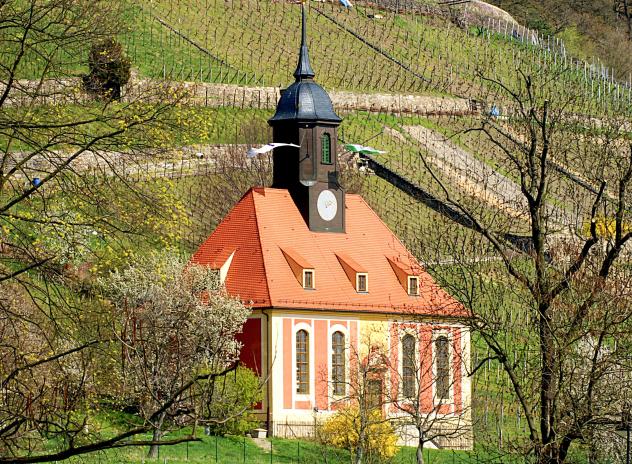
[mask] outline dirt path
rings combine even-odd
[[[263,438],[251,438],[252,442],[258,447],[264,451],[269,452],[271,448],[270,443],[267,439]]]
[[[449,179],[454,187],[458,188],[464,193],[479,200],[513,218],[520,218],[524,220],[528,219],[528,206],[519,186],[516,182],[496,171],[470,153],[448,140],[441,134],[421,126],[405,126],[405,131],[428,151],[428,161],[441,171],[442,175]],[[551,205],[547,205],[547,212],[556,224],[566,227],[575,224],[571,216],[559,208]]]

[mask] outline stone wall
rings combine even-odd
[[[174,82],[145,79],[133,79],[123,90],[123,101],[131,101],[141,98],[155,101],[167,92],[179,91],[183,93],[186,104],[213,108],[222,107],[251,108],[271,110],[275,108],[280,96],[280,89],[276,87],[249,87],[227,84],[217,84],[193,82]],[[437,115],[460,115],[473,113],[476,109],[470,100],[450,97],[406,94],[392,94],[378,93],[372,94],[343,91],[329,91],[335,109],[342,113],[350,111],[366,111],[402,114]],[[83,90],[80,77],[56,80],[47,80],[42,82],[23,80],[17,82],[6,103],[8,105],[46,104],[51,105],[85,102],[92,97]]]
[[[382,112],[400,114],[441,115],[457,115],[470,114],[476,110],[470,100],[450,97],[404,94],[386,94],[378,93],[372,94],[343,91],[330,91],[328,92],[337,111],[361,111]],[[174,89],[178,89],[186,94],[188,104],[209,107],[228,107],[267,109],[271,110],[275,108],[280,96],[280,87],[249,87],[227,84],[217,84],[190,82],[172,84]],[[141,93],[145,92],[158,82],[150,80],[140,80],[128,89],[127,98],[134,98]]]

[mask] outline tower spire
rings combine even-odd
[[[297,81],[305,79],[312,79],[315,75],[310,63],[307,44],[306,18],[305,7],[304,3],[301,3],[302,27],[302,31],[301,44],[298,63],[294,75]]]

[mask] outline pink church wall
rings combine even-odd
[[[423,367],[421,379],[421,386],[420,391],[421,399],[420,403],[424,412],[431,412],[434,406],[433,391],[433,378],[432,367],[433,363],[432,350],[432,327],[424,325],[419,327],[419,336],[421,353],[420,354],[420,362]]]
[[[293,380],[291,375],[293,371],[292,360],[292,355],[293,349],[291,341],[292,341],[292,320],[286,317],[283,321],[283,399],[283,403],[284,409],[292,409],[292,404],[293,398],[292,393],[292,388]]]
[[[328,349],[329,343],[327,320],[316,320],[314,323],[314,330],[315,334],[314,338],[315,366],[315,390],[316,407],[320,410],[327,410],[329,402],[328,365]]]
[[[315,406],[322,411],[338,409],[342,404],[331,403],[329,395],[329,365],[331,329],[335,324],[348,328],[350,351],[348,371],[350,375],[357,371],[357,357],[353,354],[358,352],[358,321],[353,321],[318,319],[303,319],[284,318],[282,323],[283,337],[283,409],[310,410]],[[420,402],[422,410],[429,413],[436,410],[439,414],[459,413],[463,411],[461,330],[453,327],[410,323],[399,324],[395,323],[390,325],[389,340],[389,369],[400,370],[401,342],[400,331],[403,329],[416,331],[419,338],[418,353],[421,369]],[[453,402],[442,405],[437,409],[434,403],[434,361],[433,357],[434,345],[433,336],[437,330],[451,333],[452,348]],[[313,400],[297,399],[293,390],[295,369],[292,364],[295,347],[292,342],[297,324],[305,324],[311,327],[310,337],[311,369],[313,373]],[[395,371],[386,377],[391,379],[383,386],[390,389],[391,397],[396,397],[399,390],[399,372]],[[396,413],[394,406],[388,409]]]
[[[453,367],[452,371],[454,376],[454,405],[456,413],[462,413],[462,368],[461,370],[462,362],[461,335],[461,331],[458,329],[452,329],[453,349]]]

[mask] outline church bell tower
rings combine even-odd
[[[272,187],[288,189],[310,230],[316,232],[345,232],[345,198],[344,191],[339,183],[337,157],[337,130],[342,120],[334,111],[330,97],[323,88],[314,81],[315,74],[310,64],[306,36],[306,23],[305,8],[302,4],[302,36],[298,64],[294,74],[295,82],[282,92],[274,116],[267,122],[273,127],[273,142],[300,144],[300,148],[290,147],[275,148],[273,154],[273,182]]]

